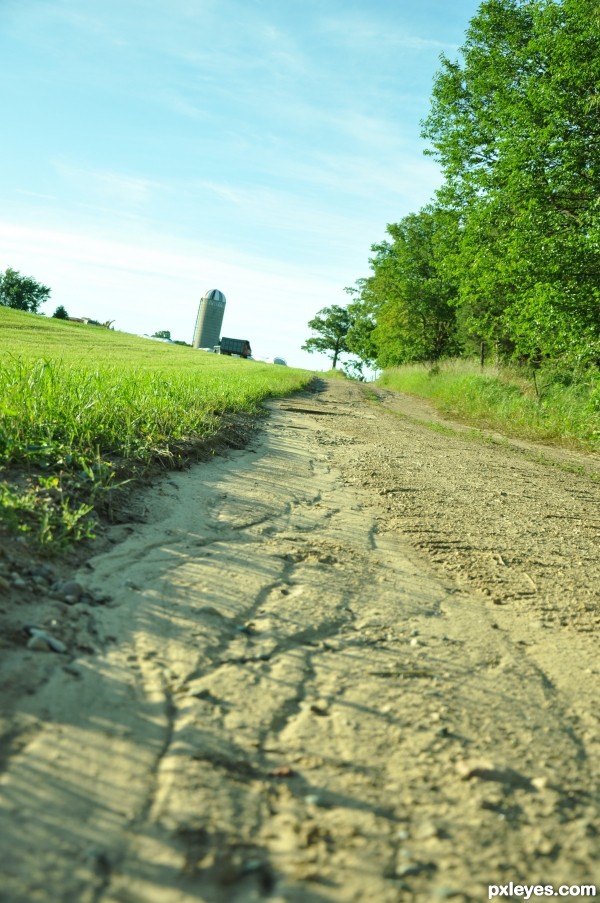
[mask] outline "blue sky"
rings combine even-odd
[[[442,53],[454,58],[479,3],[463,0],[203,0],[0,0],[0,70],[3,93],[0,151],[0,271],[11,266],[53,288],[46,314],[62,303],[71,315],[115,320],[115,328],[141,334],[169,328],[174,338],[191,342],[199,298],[209,288],[220,288],[228,298],[222,334],[251,340],[255,356],[284,356],[291,365],[325,370],[328,360],[299,350],[309,333],[306,323],[323,306],[348,303],[344,288],[367,274],[370,246],[384,237],[386,225],[427,204],[441,179],[434,161],[424,156],[419,121],[427,114],[432,83]]]

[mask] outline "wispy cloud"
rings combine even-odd
[[[390,23],[365,14],[349,12],[342,15],[321,17],[319,24],[321,31],[331,40],[338,44],[362,53],[391,49],[401,49],[417,51],[427,50],[452,51],[457,49],[455,44],[414,34],[402,28],[401,23],[395,23],[392,28]]]
[[[54,160],[54,167],[57,173],[79,200],[88,202],[92,199],[111,199],[119,202],[119,207],[140,206],[148,202],[157,191],[166,187],[157,181],[140,176],[104,169],[97,169],[84,167],[64,159]]]
[[[177,114],[193,120],[202,120],[206,121],[209,117],[208,112],[182,93],[175,90],[163,90],[158,95],[157,99],[164,107]]]
[[[47,8],[48,15],[81,34],[95,38],[116,47],[126,47],[129,42],[122,31],[118,31],[107,24],[106,17],[97,15],[83,10],[80,5],[76,5],[70,0],[63,0],[63,2],[56,2]]]
[[[46,201],[56,202],[59,200],[58,196],[46,193],[34,191],[29,189],[15,188],[15,193],[28,197],[38,199]]]

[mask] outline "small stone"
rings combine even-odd
[[[535,852],[540,856],[550,856],[555,855],[560,848],[560,844],[550,838],[542,838],[538,844]]]
[[[453,898],[461,895],[462,891],[458,890],[458,889],[451,886],[440,886],[434,890],[434,894],[433,895],[435,900],[445,900]]]
[[[406,864],[397,867],[395,871],[396,876],[401,877],[405,877],[417,875],[422,871],[421,867],[417,864]]]
[[[31,571],[32,576],[40,576],[48,580],[52,579],[52,569],[48,565],[42,564],[37,564]]]
[[[62,654],[66,653],[67,649],[63,643],[41,628],[33,626],[28,626],[24,629],[30,638],[27,643],[27,648],[36,651],[52,651],[56,653]]]
[[[107,604],[111,602],[113,597],[107,594],[94,594],[92,598],[93,603],[99,605],[103,605]]]
[[[468,780],[473,777],[478,775],[478,772],[482,770],[490,770],[494,769],[494,764],[489,761],[480,761],[462,760],[456,763],[455,768],[460,777],[465,780]]]
[[[63,671],[68,674],[78,679],[81,679],[82,675],[80,671],[76,667],[72,665],[63,665]]]
[[[27,643],[27,648],[34,651],[52,651],[50,644],[47,638],[41,635],[34,635],[30,637]]]
[[[52,636],[48,634],[48,641],[50,644],[51,650],[56,653],[63,654],[67,653],[67,647],[63,643]]]
[[[77,581],[71,580],[60,584],[58,590],[64,600],[70,604],[74,604],[79,601],[83,593],[83,589]]]
[[[5,591],[10,589],[11,587],[11,583],[4,577],[0,575],[0,590],[4,590]]]
[[[23,578],[18,575],[13,575],[11,579],[12,585],[14,588],[23,589],[27,587],[27,583]]]
[[[470,780],[474,778],[499,784],[514,788],[519,788],[531,791],[534,789],[531,780],[524,775],[509,767],[499,767],[489,762],[464,761],[457,763],[456,768],[459,775],[465,780]]]
[[[295,773],[291,767],[287,765],[283,765],[272,769],[269,773],[269,777],[286,778],[291,778],[295,776]]]
[[[328,700],[320,699],[310,704],[310,711],[320,716],[325,716],[329,714],[329,705],[327,701]]]
[[[421,840],[432,839],[439,836],[439,828],[432,822],[427,822],[427,821],[420,824],[416,829],[414,833],[414,838]]]
[[[248,623],[243,625],[236,625],[236,632],[243,634],[247,636],[252,636],[257,632],[255,626],[253,622]]]

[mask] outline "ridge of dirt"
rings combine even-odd
[[[386,392],[380,405],[369,404],[359,384],[331,380],[318,391],[272,403],[270,420],[253,446],[167,478],[144,496],[147,523],[114,529],[112,547],[99,553],[77,575],[88,596],[70,606],[39,591],[38,618],[68,646],[66,655],[31,651],[16,636],[5,637],[0,673],[4,743],[0,775],[0,848],[5,871],[0,897],[8,903],[255,903],[342,903],[487,899],[487,884],[599,884],[600,780],[597,642],[600,572],[597,550],[600,487],[582,470],[576,474],[534,460],[516,444],[473,443],[459,433],[435,432],[419,421],[431,419],[426,406]]]

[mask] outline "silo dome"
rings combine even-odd
[[[203,296],[202,300],[215,300],[224,303],[226,302],[226,298],[224,294],[220,290],[216,289],[208,289]]]

